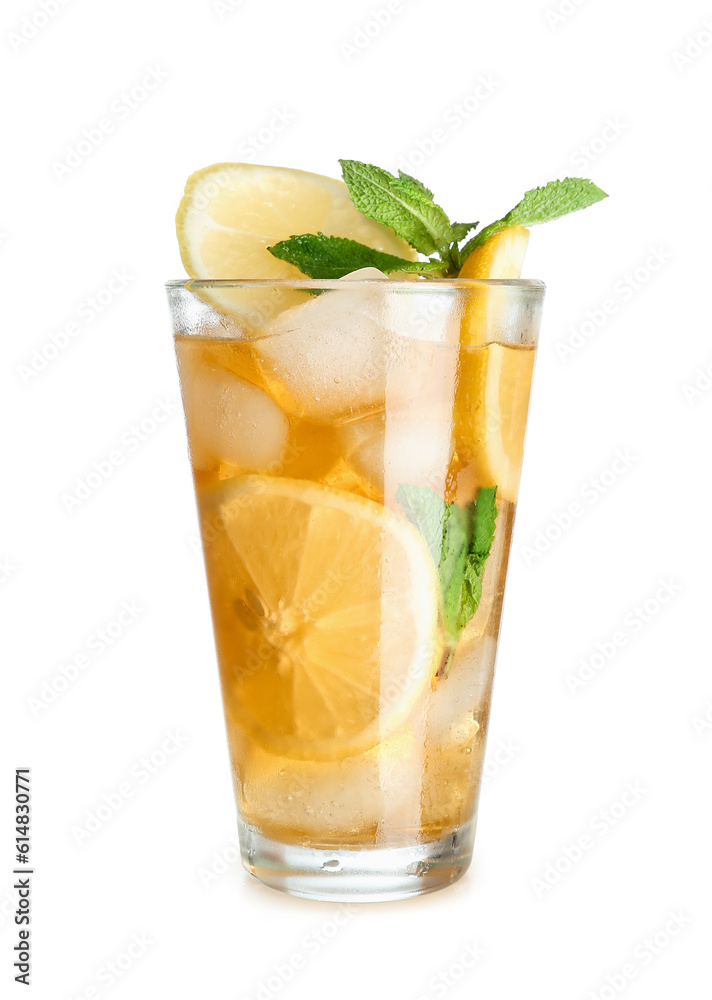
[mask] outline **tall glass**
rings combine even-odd
[[[544,287],[536,281],[410,280],[178,281],[167,284],[198,506],[245,866],[260,882],[296,895],[325,899],[380,900],[419,894],[449,884],[465,871],[471,859],[505,577],[518,488],[528,402]]]

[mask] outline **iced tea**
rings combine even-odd
[[[541,294],[539,283],[507,283],[504,289],[466,281],[416,283],[365,281],[304,290],[305,282],[288,282],[276,299],[256,282],[231,283],[231,320],[213,306],[211,282],[170,286],[176,346],[199,512],[245,863],[264,881],[306,895],[356,895],[355,882],[372,883],[368,898],[423,891],[458,876],[471,853],[506,568],[517,495]],[[483,301],[497,294],[497,340],[463,347],[463,323],[481,322]],[[399,877],[390,869],[384,850],[406,868]]]

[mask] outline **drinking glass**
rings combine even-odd
[[[544,287],[537,281],[357,279],[349,280],[172,281],[167,284],[205,559],[244,864],[260,882],[294,895],[333,900],[385,900],[431,891],[458,879],[471,860],[505,578],[517,497],[528,404]]]

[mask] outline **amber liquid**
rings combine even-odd
[[[395,727],[383,725],[362,747],[354,719],[342,747],[332,714],[346,709],[332,699],[329,710],[307,704],[308,690],[284,692],[298,673],[301,635],[315,614],[316,587],[301,605],[279,594],[280,552],[291,553],[290,520],[302,510],[298,500],[281,500],[274,516],[274,554],[269,567],[251,567],[240,554],[240,538],[248,548],[259,528],[270,539],[264,521],[255,521],[257,498],[229,491],[247,475],[321,485],[381,506],[398,518],[404,514],[394,495],[399,481],[426,487],[463,506],[471,502],[483,480],[485,437],[501,430],[470,414],[489,406],[483,373],[497,365],[502,412],[527,408],[533,349],[495,345],[471,349],[458,360],[456,377],[407,405],[405,414],[368,402],[363,409],[329,420],[298,412],[290,387],[285,388],[251,341],[177,335],[176,342],[206,562],[236,796],[242,821],[281,841],[313,846],[406,844],[433,839],[467,822],[475,812],[483,758],[504,583],[515,507],[518,468],[508,469],[509,487],[498,495],[495,540],[484,574],[482,598],[474,618],[465,626],[446,675],[442,670],[442,652],[434,653],[432,676],[410,698]],[[337,534],[329,539],[325,559],[340,566]],[[324,603],[338,600],[339,579],[329,591],[329,580],[321,584]],[[522,441],[505,441],[516,462],[521,460]],[[294,722],[297,711],[300,719],[315,719],[313,734]],[[507,425],[502,436],[519,434],[519,427]],[[271,589],[260,583],[268,569]],[[494,425],[502,415],[492,404]],[[353,588],[353,571],[345,586]]]

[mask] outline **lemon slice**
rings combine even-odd
[[[455,430],[458,459],[474,474],[474,486],[497,486],[500,499],[516,502],[520,477],[534,356],[534,348],[491,344],[485,347],[477,347],[463,353],[460,382],[455,407]]]
[[[364,216],[354,205],[345,184],[339,180],[299,170],[241,163],[221,163],[201,169],[189,178],[176,217],[176,227],[182,261],[190,277],[206,279],[281,279],[306,277],[296,267],[273,256],[267,247],[294,235],[317,232],[353,239],[377,249],[412,260],[418,259],[414,250],[391,230]],[[201,293],[219,308],[233,315],[246,316],[258,324],[271,318],[284,308],[301,301],[302,296],[273,289],[258,294],[237,289],[224,289]]]
[[[520,225],[496,233],[469,255],[460,272],[460,278],[481,279],[519,279],[529,239],[529,231]],[[467,346],[493,342],[505,336],[506,307],[508,300],[506,288],[482,285],[471,288],[467,293],[467,301],[461,328],[461,343]]]
[[[403,724],[430,683],[439,660],[438,583],[434,565],[422,537],[404,518],[370,500],[310,482],[260,476],[244,476],[214,485],[203,493],[201,507],[207,567],[228,721],[247,731],[269,751],[297,759],[334,760],[366,751]]]
[[[533,348],[510,346],[496,342],[506,337],[508,298],[506,288],[482,285],[468,290],[461,330],[461,345],[470,349],[462,352],[460,374],[455,409],[455,422],[458,459],[466,466],[475,484],[481,486],[498,485],[500,498],[514,502],[518,491],[534,355]],[[460,277],[482,279],[519,279],[530,232],[520,225],[495,234],[469,255],[460,273]]]

